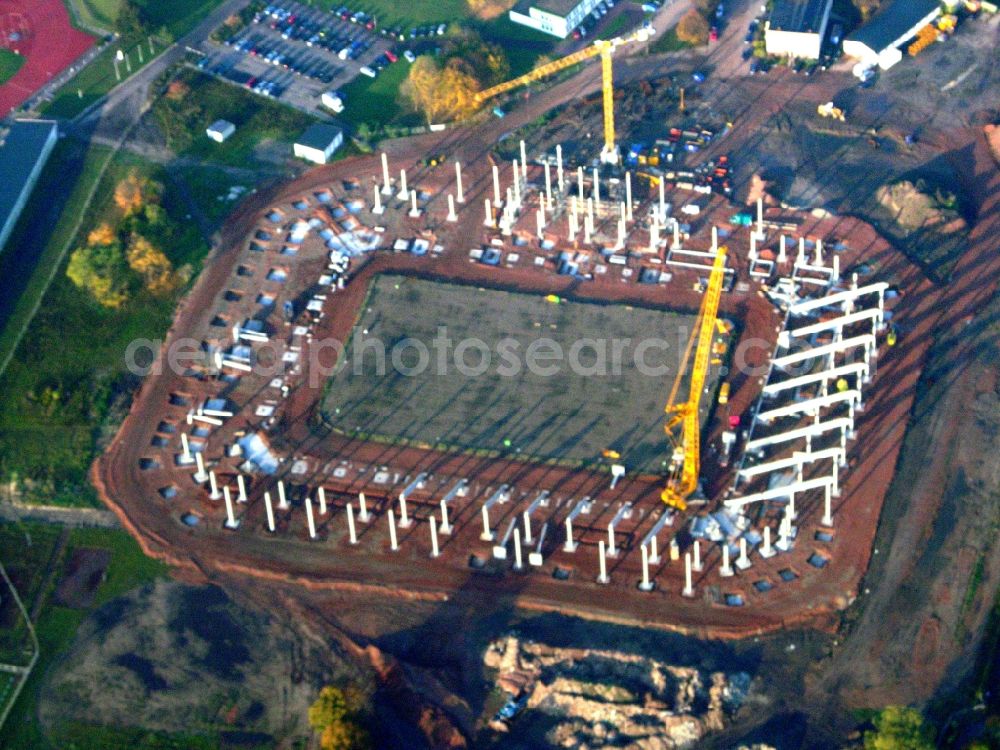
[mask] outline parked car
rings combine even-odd
[[[398,61],[398,56],[391,51],[392,50],[387,50],[384,54],[390,63],[394,63]]]
[[[717,27],[711,26],[709,34],[709,42],[717,42],[719,36]]]
[[[377,72],[370,67],[366,66],[361,67],[359,72],[364,75],[368,77],[373,78],[377,77]]]
[[[407,62],[412,63],[415,61],[416,57],[412,50],[408,49],[404,51],[403,55]]]

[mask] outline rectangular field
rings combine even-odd
[[[618,451],[630,471],[660,472],[668,453],[663,430],[663,408],[695,316],[660,310],[567,301],[530,294],[486,289],[394,275],[380,275],[374,279],[338,371],[330,379],[322,407],[326,420],[336,431],[365,438],[451,450],[480,451],[579,466],[599,459],[606,448]]]

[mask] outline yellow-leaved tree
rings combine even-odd
[[[473,14],[477,17],[484,20],[490,20],[499,16],[505,13],[515,5],[516,0],[467,0],[468,5]]]
[[[708,22],[703,15],[696,10],[691,9],[681,18],[676,28],[676,34],[678,39],[683,42],[694,45],[702,45],[708,42],[710,29]]]
[[[114,309],[122,307],[128,299],[129,269],[121,244],[116,241],[106,244],[89,245],[75,249],[70,257],[66,273],[70,280],[78,287],[87,291],[102,306]]]
[[[162,185],[145,177],[141,177],[136,170],[131,170],[116,186],[114,196],[115,203],[125,216],[129,216],[138,212],[148,203],[158,203],[162,190]]]
[[[322,689],[317,699],[309,709],[308,716],[310,726],[320,734],[320,743],[322,750],[367,750],[371,746],[369,734],[361,725],[358,718],[364,705],[363,695],[354,688],[340,688],[328,686]]]
[[[480,89],[479,83],[472,75],[460,69],[459,62],[449,61],[442,69],[433,58],[425,55],[418,58],[411,66],[407,79],[403,85],[403,92],[415,108],[423,114],[429,124],[467,116],[475,108],[474,96]]]
[[[133,235],[128,247],[126,256],[130,268],[141,276],[146,289],[151,293],[157,296],[164,296],[172,292],[179,286],[181,279],[164,253],[154,246],[145,238],[140,235]]]

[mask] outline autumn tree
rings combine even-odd
[[[71,254],[66,273],[69,279],[78,287],[88,292],[99,305],[117,310],[129,299],[130,269],[120,242],[116,240],[109,243],[90,245],[78,248]]]
[[[882,710],[873,721],[875,729],[864,734],[864,750],[934,750],[935,745],[931,729],[926,725],[920,712],[914,709],[900,706],[889,706]]]
[[[428,123],[462,117],[470,114],[475,105],[474,96],[481,89],[477,80],[470,74],[460,69],[461,63],[450,60],[441,68],[431,56],[421,56],[411,65],[409,73],[402,90],[415,109],[423,113]]]
[[[484,20],[490,20],[498,17],[510,10],[515,4],[517,0],[467,0],[469,8],[473,15]]]
[[[133,169],[117,184],[114,194],[115,203],[125,216],[135,214],[151,203],[158,203],[162,194],[163,186],[159,183],[139,175],[137,171]]]
[[[861,20],[862,23],[867,22],[878,11],[880,4],[879,0],[852,0],[852,4],[860,14]]]
[[[702,45],[707,43],[709,35],[709,26],[708,22],[703,15],[696,10],[691,9],[681,18],[676,28],[676,34],[678,39],[683,42],[694,45]]]
[[[339,688],[328,686],[322,689],[317,699],[309,709],[308,716],[310,726],[320,734],[320,745],[323,750],[367,750],[370,746],[370,739],[367,732],[359,723],[359,716],[364,705],[362,693],[352,688]]]
[[[162,251],[155,247],[145,238],[140,235],[133,235],[127,249],[126,256],[129,267],[140,276],[147,291],[156,296],[165,296],[171,293],[180,285],[181,279],[174,269],[172,264]]]

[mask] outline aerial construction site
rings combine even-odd
[[[211,262],[179,308],[168,338],[139,356],[148,375],[127,419],[92,474],[104,498],[150,552],[179,566],[285,582],[305,589],[468,605],[504,598],[520,607],[715,637],[740,637],[805,624],[825,628],[857,597],[902,439],[928,339],[919,335],[943,300],[922,271],[860,218],[780,204],[755,185],[734,190],[736,164],[752,147],[757,127],[797,92],[782,82],[722,123],[698,123],[698,72],[672,98],[673,127],[652,145],[629,149],[629,138],[650,124],[617,118],[612,58],[645,40],[638,35],[592,46],[480,95],[486,103],[594,56],[603,63],[553,85],[505,114],[386,144],[384,150],[312,170],[295,182],[250,197],[230,220]],[[564,125],[574,98],[597,88],[603,95],[578,106],[601,112],[602,138]],[[550,127],[527,127],[549,110],[558,111]],[[830,97],[818,89],[813,111]]]

